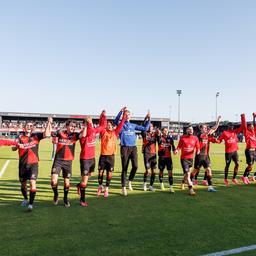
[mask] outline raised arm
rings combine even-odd
[[[215,126],[211,128],[209,132],[208,131],[208,135],[212,135],[215,131],[216,133],[216,131],[218,128],[220,123],[221,117],[222,116],[218,116]]]
[[[121,121],[118,125],[115,130],[115,134],[118,136],[122,129],[125,121],[127,120],[127,112],[125,111],[124,113]]]
[[[256,113],[253,113],[253,123],[255,134],[256,132]]]
[[[126,111],[126,107],[123,107],[117,115],[114,121],[114,124],[117,125],[118,125],[122,114],[123,114],[124,111]]]
[[[43,134],[43,135],[45,138],[49,138],[51,136],[52,128],[53,118],[52,117],[48,117],[48,120],[46,128]]]
[[[241,125],[243,129],[244,135],[246,135],[247,131],[247,125],[246,121],[245,114],[241,114]]]
[[[142,131],[148,131],[148,130],[150,126],[150,113],[148,112],[144,120],[144,124],[142,125],[137,125],[135,126],[135,130]]]
[[[106,111],[104,110],[103,110],[100,116],[99,125],[99,126],[95,128],[95,133],[99,133],[103,130],[106,129],[107,125]]]
[[[87,137],[91,135],[93,131],[94,128],[93,127],[92,119],[89,115],[85,120],[85,125],[82,131],[81,136],[82,137]]]

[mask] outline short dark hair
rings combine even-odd
[[[70,119],[65,122],[66,127],[70,125],[70,123],[74,123],[77,127],[77,122],[74,120]]]
[[[29,123],[30,123],[34,126],[36,123],[35,122],[28,120],[30,121],[25,121],[25,126]]]
[[[193,128],[192,124],[191,123],[189,124],[185,127],[186,129],[186,130],[191,127]]]

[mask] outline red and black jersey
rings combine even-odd
[[[181,150],[181,159],[193,159],[194,155],[195,148],[197,152],[200,148],[199,140],[198,140],[197,136],[191,135],[183,135],[180,139],[179,144],[178,142],[177,150]]]
[[[174,151],[175,151],[175,147],[174,142],[171,136],[168,135],[167,137],[161,135],[157,137],[158,147],[158,156],[168,158],[172,157],[171,156],[171,150]]]
[[[149,132],[143,132],[142,135],[143,140],[142,151],[143,154],[156,154],[156,148],[157,136],[156,132],[151,132],[147,131]]]
[[[198,155],[205,156],[209,155],[210,143],[210,142],[215,143],[217,141],[214,137],[209,135],[206,133],[201,133],[201,132],[197,135],[200,145],[200,154]]]
[[[19,160],[20,164],[24,165],[29,164],[33,164],[38,163],[39,160],[38,153],[39,144],[40,140],[44,138],[44,137],[43,133],[33,133],[29,136],[28,136],[24,134],[20,135],[16,140],[17,143],[22,144],[22,147],[19,148]]]
[[[61,130],[61,131],[54,132],[52,133],[52,137],[58,137],[58,140],[56,154],[55,159],[62,160],[72,160],[74,159],[75,145],[77,140],[79,140],[80,134],[75,132],[73,133],[69,133],[65,130]]]

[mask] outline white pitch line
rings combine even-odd
[[[242,247],[238,248],[224,251],[218,252],[202,255],[203,256],[220,256],[229,255],[236,254],[248,251],[256,250],[256,245],[250,245],[252,246]]]
[[[7,167],[10,162],[10,160],[7,160],[4,165],[0,172],[0,177],[1,179]]]

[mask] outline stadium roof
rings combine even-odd
[[[48,116],[52,116],[53,118],[70,119],[83,119],[87,117],[87,116],[91,116],[93,120],[94,119],[99,119],[99,115],[81,114],[63,114],[43,113],[34,113],[16,112],[0,112],[0,116],[5,117],[15,117],[20,118],[22,117],[27,118],[31,117],[32,118],[47,118]],[[167,122],[170,120],[167,118],[156,118],[152,117],[151,120],[154,121],[163,122]],[[144,117],[137,117],[133,116],[132,119],[140,121],[144,121]],[[116,116],[107,116],[108,119],[115,119]]]

